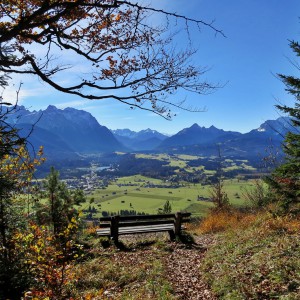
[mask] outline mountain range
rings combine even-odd
[[[282,154],[281,146],[285,135],[288,131],[295,131],[296,129],[292,126],[288,117],[281,117],[276,120],[269,120],[263,123],[259,128],[251,130],[250,132],[242,134],[242,133],[230,131],[225,131],[212,126],[208,128],[202,127],[196,124],[182,130],[173,136],[165,140],[159,145],[158,149],[163,152],[180,153],[208,156],[217,155],[219,147],[225,157],[230,157],[229,156],[237,158],[254,160],[259,157],[264,157],[272,152]]]
[[[71,108],[60,109],[50,105],[45,110],[29,111],[23,106],[18,106],[14,114],[8,114],[6,122],[19,129],[22,136],[28,136],[29,144],[37,150],[40,145],[44,146],[46,156],[53,160],[78,159],[84,154],[101,153],[119,151],[127,152],[136,151],[179,153],[210,156],[217,154],[217,146],[221,149],[223,155],[247,159],[265,155],[267,149],[279,149],[287,131],[294,130],[287,117],[281,117],[276,120],[270,120],[265,122],[258,128],[244,134],[232,131],[224,131],[213,126],[206,128],[194,123],[191,127],[183,129],[173,136],[169,136],[150,129],[135,132],[127,129],[110,130],[106,127],[99,124],[97,120],[88,112]]]
[[[34,111],[29,111],[23,106],[19,106],[14,114],[8,114],[7,122],[11,124],[20,130],[22,136],[29,136],[28,141],[36,150],[40,145],[44,145],[46,156],[62,160],[67,158],[70,159],[79,157],[80,153],[89,153],[118,151],[124,151],[129,150],[118,141],[107,127],[101,126],[91,114],[85,111],[72,108],[67,108],[63,110],[59,109],[51,105],[44,110]]]
[[[122,129],[112,130],[112,132],[118,141],[124,145],[128,148],[137,151],[149,150],[153,150],[159,146],[162,142],[163,141],[168,138],[168,136],[151,129],[148,128],[148,129],[137,132],[132,131],[128,129]]]

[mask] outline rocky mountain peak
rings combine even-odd
[[[55,105],[50,105],[46,108],[45,112],[57,111],[59,109],[54,106]]]
[[[197,129],[202,128],[196,123],[195,123],[190,127],[188,128],[190,129]]]

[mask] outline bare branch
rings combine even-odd
[[[0,70],[4,75],[0,75],[0,84],[4,85],[7,81],[8,74],[16,73],[21,74],[35,74],[43,81],[59,91],[92,100],[110,99],[119,101],[128,105],[152,111],[164,117],[171,115],[168,107],[182,108],[189,111],[197,111],[177,104],[185,102],[175,98],[178,90],[201,94],[207,94],[220,87],[201,80],[207,69],[195,67],[191,61],[196,52],[187,44],[188,50],[175,51],[172,42],[178,33],[168,34],[171,19],[184,21],[187,32],[188,41],[191,42],[189,28],[190,24],[207,27],[217,34],[224,36],[223,32],[217,28],[212,23],[194,19],[175,13],[128,1],[99,0],[55,1],[29,1],[13,1],[0,4]],[[74,55],[90,69],[90,73],[78,74],[79,79],[68,86],[63,86],[57,79],[56,74],[64,74],[67,79],[70,73],[65,73],[73,65],[61,65],[62,58]],[[163,14],[168,22],[163,26],[153,26],[148,22],[149,14]],[[35,45],[41,45],[45,51],[45,55],[39,55],[35,50]],[[9,47],[13,50],[13,54],[1,55],[3,47]],[[54,53],[60,49],[61,58],[54,59]]]

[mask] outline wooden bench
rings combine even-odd
[[[168,232],[172,241],[177,236],[181,236],[182,224],[190,221],[191,213],[183,213],[179,212],[175,214],[147,215],[125,216],[120,216],[100,217],[100,228],[96,230],[99,237],[100,236],[106,236],[112,238],[117,244],[119,235],[134,234],[142,233],[163,232]]]

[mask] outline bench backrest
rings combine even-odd
[[[169,224],[173,225],[175,235],[179,235],[181,230],[182,223],[189,222],[190,220],[191,213],[183,213],[179,212],[174,214],[148,215],[127,216],[123,216],[115,215],[117,216],[104,217],[100,218],[100,228],[110,228],[111,235],[117,239],[118,232],[118,228],[123,227],[151,226],[164,225]]]
[[[147,219],[150,223],[152,221],[157,223],[162,222],[174,222],[174,221],[178,216],[180,214],[181,219],[182,223],[187,222],[191,221],[190,220],[191,213],[177,213],[175,214],[170,214],[150,215],[137,215],[125,216],[121,215],[102,217],[98,220],[100,220],[100,224],[103,225],[111,223],[112,219],[118,218],[119,223],[123,223],[127,224],[132,223],[139,223],[139,224],[147,221]],[[101,226],[104,227],[106,226]]]
[[[118,235],[128,233],[128,232],[132,233],[165,231],[169,231],[170,236],[173,240],[175,236],[179,236],[182,228],[182,223],[190,222],[191,213],[184,213],[178,212],[174,214],[148,215],[122,216],[116,215],[117,216],[101,217],[100,220],[100,227],[105,234],[109,233],[110,236],[116,241],[118,241]],[[105,230],[109,228],[109,231]]]

